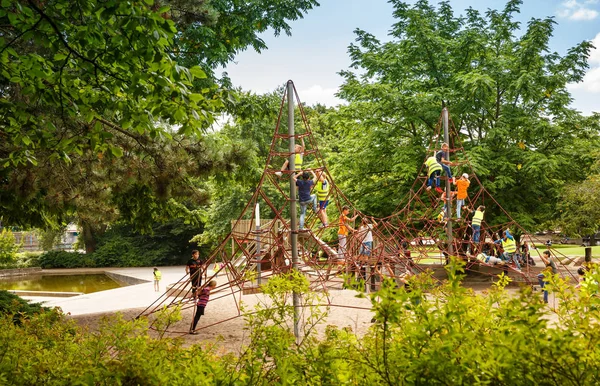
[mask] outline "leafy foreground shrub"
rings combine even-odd
[[[325,315],[323,308],[316,308],[321,296],[309,291],[306,279],[300,274],[272,278],[263,289],[268,298],[262,305],[246,313],[251,340],[241,355],[216,356],[211,349],[202,349],[198,346],[183,347],[180,339],[154,339],[148,336],[146,322],[117,320],[102,326],[97,333],[84,333],[69,322],[55,323],[44,314],[25,321],[21,327],[13,325],[8,316],[0,321],[0,383],[23,384],[93,384],[188,385],[192,384],[255,385],[291,384],[324,385],[427,385],[482,384],[505,385],[591,385],[600,383],[600,325],[600,300],[594,293],[599,285],[586,286],[579,293],[562,279],[552,277],[548,288],[555,293],[560,305],[554,312],[542,303],[539,294],[525,288],[515,296],[509,296],[503,288],[509,280],[504,277],[485,294],[476,294],[460,285],[460,278],[455,268],[451,268],[448,282],[438,287],[429,276],[415,277],[411,283],[412,292],[396,288],[391,281],[385,282],[381,291],[371,296],[377,320],[369,334],[360,339],[347,329],[328,326],[324,337],[317,337],[314,327]],[[292,324],[294,309],[290,301],[293,290],[303,294],[300,306],[303,338],[297,341],[294,337]],[[168,326],[166,312],[154,326]],[[600,270],[596,269],[588,278],[600,280]]]
[[[15,295],[4,290],[0,290],[0,315],[12,315],[12,322],[19,323],[24,318],[28,318],[40,313],[48,310],[48,308],[43,307],[38,303],[31,303]]]

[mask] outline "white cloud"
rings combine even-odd
[[[313,105],[319,103],[329,107],[333,107],[343,103],[341,99],[337,98],[334,94],[338,91],[337,88],[324,88],[319,85],[314,85],[310,87],[311,88],[298,90],[298,95],[302,103],[306,105]]]
[[[589,6],[591,6],[598,3],[598,0],[585,0],[581,2],[574,0],[566,0],[561,3],[562,8],[556,11],[557,17],[578,21],[586,21],[593,20],[597,18],[600,13],[594,9]]]
[[[591,20],[595,19],[598,15],[598,12],[592,9],[580,8],[580,9],[572,13],[569,17],[570,20]]]
[[[598,33],[592,41],[593,45],[597,48],[592,49],[589,56],[588,61],[590,68],[586,73],[581,83],[573,84],[569,84],[568,89],[574,98],[574,107],[581,111],[585,114],[589,114],[593,111],[600,111],[600,109],[597,104],[598,97],[600,93],[600,33]]]
[[[600,33],[598,33],[592,41],[592,43],[596,48],[592,49],[590,53],[590,55],[588,61],[592,66],[595,65],[600,65]]]

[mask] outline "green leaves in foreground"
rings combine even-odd
[[[216,356],[213,351],[196,345],[184,349],[179,339],[152,339],[147,332],[147,324],[142,320],[127,322],[119,318],[104,322],[96,333],[86,333],[68,322],[56,322],[45,314],[25,320],[22,327],[14,326],[10,316],[0,319],[0,381],[14,384],[49,383],[93,384],[106,383],[158,385],[210,384],[255,385],[297,384],[317,385],[483,385],[590,385],[600,383],[600,328],[600,300],[598,293],[599,267],[586,274],[586,286],[578,291],[567,281],[554,276],[548,277],[551,302],[549,307],[541,301],[541,294],[528,288],[506,290],[507,278],[503,277],[486,292],[478,294],[460,285],[461,268],[453,265],[449,271],[450,281],[438,286],[427,274],[411,278],[409,292],[390,281],[383,282],[382,290],[372,296],[376,320],[369,332],[362,336],[355,336],[351,329],[328,326],[313,335],[315,324],[326,316],[318,306],[320,297],[309,291],[308,283],[302,274],[294,273],[269,279],[261,305],[247,314],[250,342],[239,355]],[[305,339],[296,342],[290,323],[293,317],[292,291],[301,292],[303,314],[311,316],[305,320]],[[163,316],[163,326],[176,321]],[[226,335],[228,326],[224,323],[220,328]]]

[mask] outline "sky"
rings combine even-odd
[[[270,92],[282,85],[289,79],[293,80],[301,101],[310,105],[317,103],[333,106],[344,102],[334,96],[343,80],[337,73],[348,68],[350,63],[347,48],[355,39],[354,30],[358,28],[374,35],[382,41],[390,40],[387,35],[394,21],[392,14],[393,8],[386,0],[320,0],[321,6],[310,11],[302,19],[291,22],[292,36],[282,35],[274,37],[271,31],[261,35],[269,48],[259,54],[251,49],[238,54],[233,62],[225,70],[235,85],[256,93]],[[524,0],[520,13],[516,18],[524,27],[531,18],[554,17],[557,24],[550,42],[550,49],[562,55],[571,47],[585,40],[593,41],[597,48],[592,51],[589,61],[590,67],[582,83],[569,85],[574,101],[572,106],[585,114],[600,110],[600,0]],[[502,0],[449,0],[456,15],[462,14],[470,6],[483,12],[488,9],[503,9],[506,2]],[[437,5],[437,0],[429,3]]]

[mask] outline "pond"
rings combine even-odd
[[[73,292],[92,293],[121,287],[124,286],[104,274],[85,274],[63,275],[46,275],[39,274],[35,275],[15,276],[0,278],[0,290],[44,291],[55,292]]]

